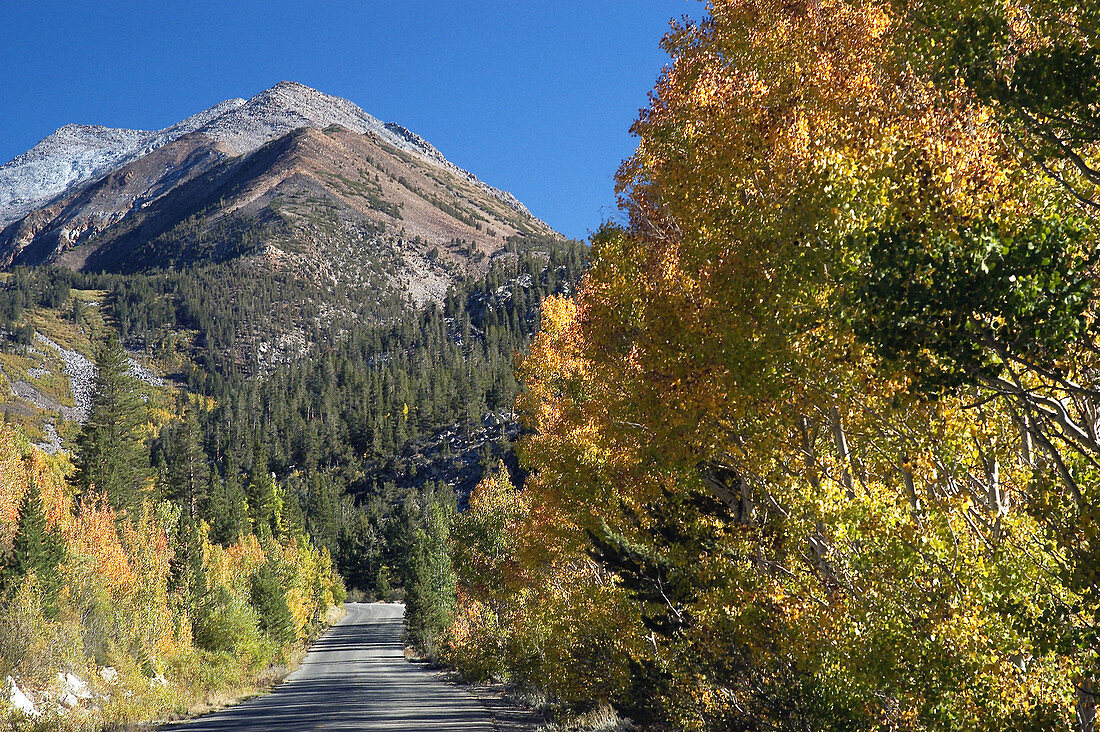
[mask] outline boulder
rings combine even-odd
[[[19,687],[10,675],[6,678],[10,688],[9,700],[12,709],[19,712],[28,717],[37,717],[39,714],[32,700]]]

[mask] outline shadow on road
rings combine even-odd
[[[442,679],[440,675],[405,661],[401,643],[403,606],[381,604],[347,604],[349,614],[314,644],[299,668],[271,693],[211,715],[162,728],[176,732],[237,732],[267,730],[379,730],[419,732],[434,730],[491,731],[493,727],[488,711],[470,695]]]

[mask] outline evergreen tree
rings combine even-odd
[[[288,536],[305,536],[305,518],[303,514],[297,492],[293,486],[289,485],[279,492],[281,500],[277,502],[279,509],[278,524],[281,534]]]
[[[269,561],[261,565],[252,576],[250,582],[250,600],[257,613],[260,628],[272,639],[282,644],[293,639],[295,635],[294,620],[289,608],[277,566]]]
[[[234,469],[228,470],[224,478],[216,478],[212,479],[204,515],[210,526],[210,540],[225,546],[235,543],[241,537],[247,535],[251,532],[247,498],[241,483],[239,473]]]
[[[169,565],[168,590],[179,594],[191,610],[199,607],[207,591],[206,575],[203,566],[202,536],[200,528],[184,508],[180,514],[172,539],[173,556]]]
[[[3,570],[3,584],[10,587],[16,584],[29,574],[35,574],[43,595],[43,610],[49,618],[57,614],[57,599],[60,588],[60,576],[57,569],[65,557],[64,543],[56,527],[48,527],[42,495],[36,483],[32,481],[25,492],[20,507],[11,561]]]
[[[237,539],[236,532],[229,526],[229,506],[226,495],[225,481],[215,474],[212,474],[206,494],[206,500],[202,508],[202,517],[209,523],[209,537],[212,542],[223,545],[229,545]]]
[[[207,456],[202,446],[203,431],[193,408],[187,407],[180,423],[167,430],[164,438],[168,462],[167,466],[169,493],[171,498],[181,504],[190,517],[199,516],[199,507],[205,503],[210,471]]]
[[[250,478],[247,490],[248,507],[254,533],[259,537],[271,536],[278,533],[278,503],[275,484],[272,475],[267,468],[267,458],[261,454],[257,459]]]
[[[456,581],[449,550],[450,527],[453,512],[436,499],[427,506],[424,526],[416,531],[408,567],[406,583],[406,638],[413,646],[430,657],[437,656],[442,635],[450,625],[456,604]]]
[[[140,502],[140,493],[148,462],[148,458],[141,432],[144,415],[144,406],[138,393],[136,380],[130,374],[127,356],[117,336],[112,333],[98,348],[96,356],[97,371],[89,416],[77,443],[78,470],[75,480],[81,492],[94,490],[106,496],[112,506],[120,512],[133,511]]]
[[[336,553],[339,530],[339,497],[330,479],[315,473],[311,476],[307,507],[307,523],[310,535],[316,545],[327,547],[331,553]]]

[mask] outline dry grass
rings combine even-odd
[[[540,728],[540,732],[631,732],[638,729],[636,725],[628,719],[624,719],[608,705],[602,705],[588,712],[571,717],[564,721],[549,724]]]
[[[72,290],[70,299],[58,309],[36,308],[28,313],[29,320],[38,332],[44,335],[68,350],[76,351],[91,359],[94,352],[92,334],[102,331],[105,324],[102,305],[106,297],[106,292],[99,290]],[[95,306],[87,306],[84,310],[84,325],[78,326],[71,321],[71,313],[74,299],[87,303],[95,303]]]
[[[253,678],[248,683],[214,690],[192,700],[183,713],[178,715],[172,715],[167,721],[195,717],[214,712],[239,703],[253,697],[268,693],[298,667],[306,654],[306,649],[295,649],[289,656],[285,664],[270,665]]]

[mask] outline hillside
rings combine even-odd
[[[478,480],[502,462],[515,471],[514,364],[538,328],[541,301],[573,291],[586,265],[587,246],[565,240],[513,198],[450,163],[424,139],[396,124],[383,124],[349,102],[283,82],[247,101],[233,100],[160,132],[67,127],[1,169],[0,298],[0,436],[54,466],[46,507],[63,534],[32,568],[17,558],[26,526],[36,525],[32,475],[6,487],[0,533],[0,596],[17,598],[41,632],[91,637],[107,614],[130,612],[131,585],[151,588],[150,623],[129,636],[88,641],[95,664],[75,663],[80,643],[55,642],[61,652],[36,665],[34,652],[0,648],[0,676],[41,705],[65,696],[49,684],[61,665],[93,680],[115,666],[135,701],[125,709],[90,701],[82,713],[106,720],[136,719],[203,702],[203,690],[246,690],[325,622],[325,608],[340,595],[336,568],[355,597],[400,600],[422,583],[423,529],[464,502]],[[99,546],[140,568],[90,615],[71,596],[80,585],[61,556],[98,558]],[[67,527],[68,516],[96,518],[96,542]],[[33,607],[36,577],[46,578],[49,596]],[[189,667],[210,667],[211,680],[196,681]],[[130,544],[137,529],[157,550]],[[0,611],[0,631],[18,619]]]
[[[564,240],[514,199],[448,162],[433,146],[400,125],[381,123],[349,102],[283,82],[245,102],[224,104],[220,115],[179,135],[162,131],[135,157],[124,135],[103,131],[95,176],[70,182],[64,193],[13,222],[0,235],[0,333],[0,409],[45,451],[77,453],[92,394],[97,348],[117,333],[141,385],[147,427],[143,438],[157,486],[171,483],[179,422],[192,403],[211,480],[189,509],[218,535],[218,495],[272,473],[289,506],[300,504],[310,537],[328,548],[354,589],[383,598],[403,588],[410,535],[408,507],[462,501],[486,470],[501,460],[515,468],[510,442],[519,433],[511,408],[518,387],[512,368],[536,331],[543,297],[572,292],[585,266],[586,246]],[[81,157],[70,147],[55,145],[34,155]]]
[[[230,100],[157,133],[67,127],[0,169],[0,222],[13,218],[31,201],[37,207],[13,220],[0,233],[0,268],[53,265],[76,272],[124,275],[112,283],[125,293],[120,326],[131,348],[142,350],[168,336],[191,341],[183,350],[204,350],[207,371],[265,372],[362,322],[380,322],[431,301],[441,302],[450,287],[487,272],[496,257],[510,262],[527,253],[545,251],[564,240],[508,193],[492,188],[448,161],[424,139],[398,124],[381,122],[350,102],[291,82],[282,82],[246,101]],[[134,332],[127,313],[152,309],[174,311],[158,333]],[[151,276],[152,292],[129,277],[139,273]],[[155,278],[157,272],[175,272],[171,289]]]

